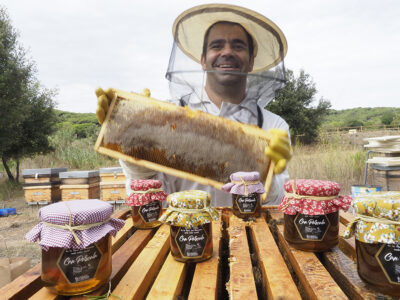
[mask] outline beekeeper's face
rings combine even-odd
[[[241,81],[245,81],[247,73],[252,71],[254,61],[254,57],[250,54],[250,50],[248,36],[244,30],[240,25],[232,23],[222,22],[212,26],[206,38],[201,59],[202,68],[206,71],[210,71],[207,78],[210,83],[220,84],[225,86],[228,85],[236,84]]]

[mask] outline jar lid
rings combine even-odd
[[[157,180],[131,180],[131,185],[132,193],[128,197],[126,201],[126,205],[131,206],[140,206],[145,205],[153,201],[165,201],[168,195],[161,189],[162,185],[161,181]]]
[[[101,200],[93,199],[88,200],[76,200],[60,202],[43,207],[39,211],[39,217],[41,222],[29,231],[25,237],[32,242],[39,240],[39,244],[41,248],[47,251],[51,247],[55,247],[79,249],[85,248],[91,244],[96,242],[109,233],[114,236],[123,226],[125,221],[118,219],[110,218],[113,211],[113,206]]]
[[[352,196],[339,196],[340,186],[337,182],[330,181],[307,179],[297,179],[286,182],[284,186],[285,194],[279,207],[285,214],[294,215],[298,213],[310,215],[320,215],[332,213],[337,211],[340,209],[347,210],[351,204]]]
[[[168,204],[169,205],[164,215],[160,219],[160,221],[176,226],[189,227],[194,227],[205,223],[209,223],[213,220],[218,220],[219,214],[214,208],[210,207],[211,197],[209,193],[199,190],[189,190],[170,194],[167,198]]]
[[[387,192],[376,192],[361,194],[353,200],[352,205],[355,216],[354,222],[349,223],[343,235],[346,239],[354,235],[357,240],[366,243],[384,243],[389,244],[400,243],[400,192],[394,191]]]
[[[260,177],[259,172],[253,171],[255,172],[237,172],[230,175],[231,182],[226,184],[222,188],[222,190],[233,194],[246,195],[256,193],[261,194],[266,192],[263,185],[260,181]]]

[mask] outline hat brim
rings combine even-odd
[[[269,69],[280,63],[284,58],[287,52],[287,42],[283,33],[276,24],[264,16],[253,11],[242,7],[232,5],[220,4],[207,4],[194,7],[185,11],[177,17],[173,25],[172,33],[178,46],[184,53],[200,64],[203,46],[203,42],[205,34],[208,28],[215,23],[221,21],[225,21],[237,23],[243,26],[253,38],[254,42],[255,56],[253,69],[253,73]]]

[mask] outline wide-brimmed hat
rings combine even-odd
[[[287,53],[287,42],[284,35],[277,25],[263,15],[248,9],[238,6],[223,4],[207,4],[194,7],[185,11],[178,16],[174,22],[172,31],[175,41],[180,49],[187,55],[194,60],[200,63],[203,46],[203,42],[205,34],[208,28],[215,23],[221,21],[233,22],[242,25],[253,38],[254,42],[254,53],[255,57],[253,69],[253,73],[269,69],[281,62]]]

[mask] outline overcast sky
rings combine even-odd
[[[46,88],[58,88],[57,109],[75,112],[96,112],[95,88],[99,86],[106,88],[111,87],[129,91],[139,92],[145,87],[150,88],[153,98],[164,99],[169,98],[168,85],[164,76],[172,46],[171,28],[174,20],[181,12],[195,5],[217,2],[245,6],[266,16],[278,25],[285,35],[288,42],[288,51],[285,61],[286,67],[295,71],[296,76],[301,68],[311,75],[318,91],[317,100],[322,97],[330,101],[334,110],[358,107],[400,107],[400,0],[336,0],[332,1],[312,0],[286,0],[206,1],[184,0],[151,1],[103,0],[0,0],[0,4],[6,8],[14,26],[20,33],[19,41],[37,64],[39,80]]]

